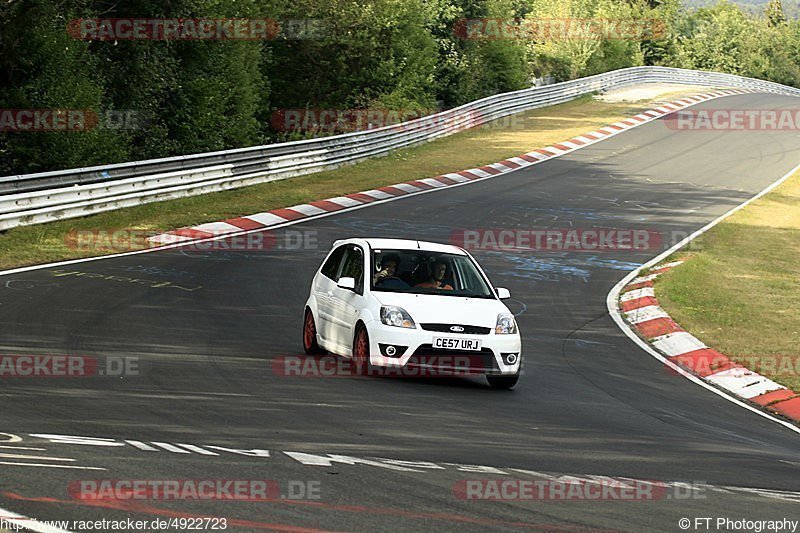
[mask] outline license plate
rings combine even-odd
[[[481,351],[481,340],[475,339],[461,338],[433,337],[433,347],[435,348],[456,350],[477,351]]]

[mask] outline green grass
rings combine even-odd
[[[762,374],[796,391],[800,391],[800,260],[800,171],[779,187],[734,215],[705,234],[701,250],[690,252],[686,263],[664,275],[656,283],[656,293],[660,303],[678,323],[709,346]]]
[[[81,250],[67,244],[69,233],[75,231],[134,229],[161,231],[261,212],[405,181],[429,177],[496,162],[554,142],[565,140],[640,112],[648,107],[647,102],[625,103],[604,103],[585,96],[564,104],[535,110],[419,146],[394,152],[384,157],[330,171],[228,191],[143,205],[80,218],[12,229],[0,235],[0,269],[117,252],[126,250]]]

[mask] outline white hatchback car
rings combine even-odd
[[[507,289],[493,288],[485,274],[469,253],[459,247],[412,240],[355,238],[335,242],[331,251],[314,277],[304,313],[303,340],[306,354],[320,354],[326,351],[352,358],[359,367],[373,373],[377,370],[400,370],[403,376],[429,372],[433,375],[483,374],[494,388],[511,388],[518,382],[521,364],[521,340],[514,316],[500,300],[511,297]]]

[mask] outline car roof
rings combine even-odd
[[[417,240],[377,238],[368,238],[364,239],[352,239],[364,242],[371,248],[376,249],[419,250],[444,253],[448,253],[460,255],[466,255],[463,249],[456,246]]]

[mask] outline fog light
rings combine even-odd
[[[383,344],[379,343],[379,348],[382,355],[387,357],[398,358],[402,356],[405,352],[407,348],[406,346]]]
[[[507,354],[503,354],[503,358],[506,365],[511,365],[515,364],[518,360],[518,354],[516,353],[511,353]]]

